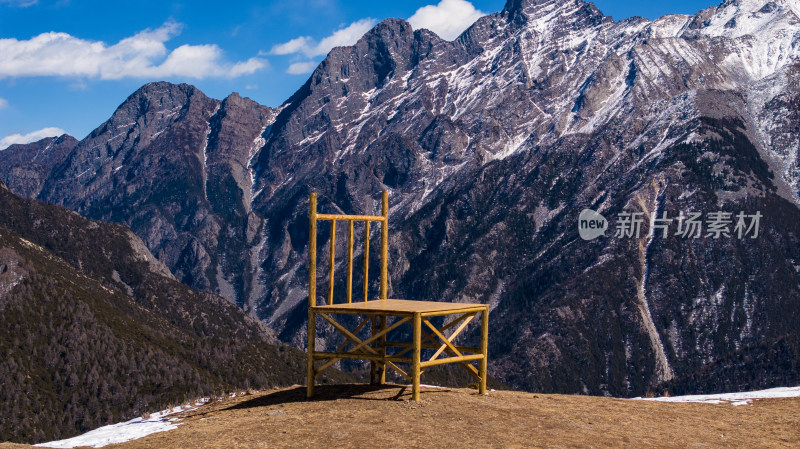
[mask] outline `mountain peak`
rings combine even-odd
[[[787,12],[792,13],[796,16],[800,16],[800,0],[725,0],[716,7],[707,8],[717,14],[728,14],[733,15],[746,14],[754,19],[763,18],[769,15],[785,16]]]
[[[713,38],[722,37],[734,39],[757,37],[742,47],[740,53],[749,61],[739,70],[749,79],[761,79],[774,73],[794,58],[796,43],[800,36],[800,0],[726,0],[717,6],[708,8],[696,14],[687,27],[686,36],[702,35]]]
[[[146,83],[129,96],[117,109],[110,119],[115,125],[121,123],[132,124],[138,115],[158,113],[162,111],[171,111],[168,113],[159,115],[159,119],[173,117],[182,108],[188,105],[193,98],[197,98],[202,102],[210,99],[195,86],[183,83],[178,84],[162,81]],[[99,131],[106,131],[105,127],[102,126],[93,132],[93,136]]]
[[[205,97],[205,94],[199,89],[193,85],[184,83],[176,84],[164,81],[146,83],[133,93],[126,99],[125,103],[132,102],[138,102],[143,99],[156,100],[160,103],[164,102],[168,99],[179,99],[183,101],[197,94]]]
[[[176,84],[165,81],[157,81],[151,82],[145,84],[135,91],[133,95],[139,95],[168,90],[175,90],[188,91],[197,90],[196,86],[184,83]]]
[[[752,12],[756,12],[765,9],[771,9],[774,7],[786,6],[790,7],[795,6],[795,7],[800,6],[800,1],[796,0],[723,0],[717,8],[723,8],[733,6],[741,10],[746,10]]]
[[[555,9],[572,9],[576,8],[589,7],[599,12],[593,3],[582,0],[568,0],[564,1],[554,0],[507,0],[504,10],[507,13],[522,13],[529,16],[541,15],[539,13],[543,11],[551,11]]]
[[[551,28],[554,22],[560,22],[568,29],[580,29],[597,25],[611,18],[604,15],[593,3],[582,0],[568,0],[564,1],[554,0],[508,0],[503,11],[509,21],[520,23],[533,23],[534,27],[542,31],[546,28]]]
[[[399,38],[409,38],[413,37],[413,28],[408,22],[402,19],[393,18],[389,18],[381,21],[363,36],[362,39],[369,42],[378,39],[387,42],[392,42]]]
[[[518,11],[523,12],[532,8],[546,4],[551,3],[559,3],[554,0],[507,0],[506,4],[504,8],[505,11]]]

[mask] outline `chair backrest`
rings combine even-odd
[[[363,301],[368,301],[369,247],[370,222],[381,222],[380,294],[379,292],[379,300],[387,300],[387,271],[388,249],[388,192],[384,191],[382,197],[381,216],[357,215],[317,214],[317,194],[312,192],[310,196],[309,265],[309,306],[316,306],[317,220],[327,220],[331,222],[330,235],[330,258],[327,305],[333,305],[334,281],[336,225],[337,221],[348,221],[348,241],[347,290],[346,299],[347,303],[352,303],[353,248],[354,236],[354,221],[364,221],[364,248],[363,255],[364,259],[363,294]]]

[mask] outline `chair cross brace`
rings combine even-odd
[[[384,347],[388,346],[405,348],[395,354],[387,357],[371,345],[384,340],[387,334],[405,324],[412,322],[413,317],[401,317],[389,326],[372,333],[369,338],[361,339],[356,335],[369,323],[375,323],[374,317],[368,316],[362,319],[352,332],[332,317],[330,313],[317,313],[326,321],[334,327],[345,339],[337,348],[335,353],[319,352],[314,355],[315,359],[327,359],[322,365],[314,369],[314,377],[341,359],[346,358],[367,359],[378,363],[382,369],[384,365],[389,367],[408,380],[413,380],[409,374],[394,363],[412,363],[412,357],[402,357],[414,349],[413,342],[387,342]],[[479,312],[468,312],[462,314],[440,328],[438,328],[426,318],[420,318],[428,329],[421,329],[422,340],[420,346],[425,349],[437,349],[427,360],[420,362],[420,374],[424,372],[424,367],[456,362],[462,365],[470,374],[479,379],[481,378],[479,371],[468,361],[482,359],[481,349],[454,345],[453,341],[468,325]],[[457,325],[456,329],[447,336],[443,333]],[[438,359],[443,352],[447,352],[451,357]],[[352,348],[342,352],[351,343]],[[465,356],[464,352],[474,352]]]

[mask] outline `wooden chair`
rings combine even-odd
[[[393,299],[387,299],[388,217],[388,192],[382,192],[382,216],[318,214],[316,193],[310,193],[308,346],[307,397],[313,397],[315,379],[321,372],[341,359],[369,360],[371,364],[371,384],[381,384],[385,382],[386,367],[391,368],[412,383],[412,399],[419,402],[420,374],[427,368],[439,364],[459,363],[478,379],[479,393],[484,394],[486,389],[488,322],[488,305]],[[317,220],[327,220],[331,222],[327,304],[317,305],[316,285],[317,259]],[[337,222],[347,222],[347,272],[345,301],[334,305],[334,281],[336,229]],[[370,300],[368,296],[370,222],[379,222],[381,226],[379,298]],[[363,282],[363,301],[353,302],[352,294],[354,224],[364,221]],[[333,352],[318,351],[316,347],[316,317],[321,317],[345,337],[345,341]],[[479,312],[481,316],[481,339],[480,348],[455,345],[453,341]],[[386,335],[404,325],[411,326],[412,341],[397,342],[388,340]],[[360,323],[352,331],[334,319],[333,315],[360,315]],[[453,316],[448,323],[438,327],[431,322],[430,317]],[[370,326],[369,338],[362,339],[357,336],[369,322]],[[400,363],[410,365],[410,373],[399,367]],[[426,359],[422,359],[423,350],[434,353]],[[447,337],[445,331],[455,328]],[[480,367],[472,366],[477,361]]]

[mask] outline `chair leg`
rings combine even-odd
[[[384,359],[379,361],[371,361],[370,366],[370,385],[384,385],[386,377],[386,366],[385,362],[386,352],[386,336],[385,334],[378,338],[372,345]],[[386,327],[386,316],[375,317],[371,318],[370,324],[371,328],[371,336],[374,336],[376,333],[384,331]]]
[[[482,317],[481,324],[481,352],[484,358],[480,359],[480,374],[479,394],[484,395],[486,391],[487,371],[488,355],[488,307],[481,312]]]
[[[412,369],[412,400],[419,402],[420,400],[420,369],[421,347],[421,314],[417,312],[413,317],[413,340],[412,344],[413,346]]]
[[[386,352],[386,333],[379,338],[380,353],[385,360],[378,364],[378,384],[382,385],[385,384],[386,372],[386,366],[385,362]],[[381,316],[378,318],[379,322],[379,331],[383,332],[386,328],[387,318],[386,316]]]
[[[307,398],[313,397],[314,393],[314,384],[316,375],[314,365],[315,341],[315,333],[316,329],[315,322],[315,313],[309,309],[308,322],[308,349],[307,372]]]
[[[378,363],[374,360],[370,360],[370,384],[374,385],[378,384]],[[376,330],[378,321],[377,317],[370,317],[370,322],[371,338],[377,333]],[[378,347],[378,342],[373,342],[370,346],[377,349]]]

